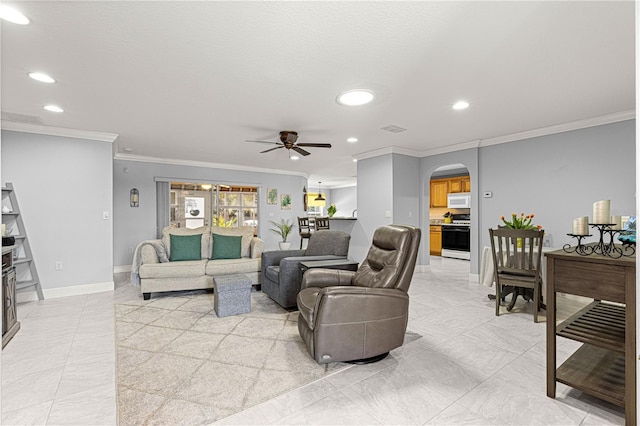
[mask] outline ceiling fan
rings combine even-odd
[[[288,150],[293,150],[304,156],[310,155],[311,153],[300,147],[332,148],[330,143],[297,143],[298,135],[297,131],[284,130],[279,133],[280,142],[253,140],[246,140],[246,142],[253,142],[269,144],[278,146],[259,152],[263,153],[269,152],[277,149],[284,148]]]

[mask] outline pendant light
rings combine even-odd
[[[315,201],[324,201],[326,200],[323,196],[321,192],[321,182],[319,181],[318,191],[318,195],[317,196],[314,200]]]

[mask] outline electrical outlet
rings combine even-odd
[[[129,254],[133,254],[134,253],[134,249],[133,247],[129,247],[128,250]]]
[[[55,270],[59,271],[62,270],[63,270],[63,263],[60,261],[56,261],[55,264]]]

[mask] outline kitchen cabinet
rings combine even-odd
[[[430,207],[447,207],[447,195],[449,191],[449,179],[438,179],[436,180],[431,180],[430,185]]]
[[[449,193],[470,192],[471,188],[470,180],[470,176],[458,176],[460,177],[450,178],[449,181]]]
[[[442,248],[442,227],[439,225],[430,225],[430,254],[440,256]]]
[[[430,182],[430,207],[447,207],[447,194],[451,193],[470,192],[471,190],[471,185],[470,176],[459,176],[446,178],[432,179]]]
[[[547,265],[547,363],[547,395],[554,399],[556,394],[556,381],[570,386],[583,392],[624,408],[626,425],[636,425],[636,332],[636,281],[635,257],[614,258],[598,255],[583,256],[558,250],[546,253]],[[556,324],[556,293],[571,294],[595,299],[592,303],[560,324]],[[584,343],[561,366],[556,368],[556,335]]]

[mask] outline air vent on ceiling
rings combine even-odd
[[[6,120],[8,121],[26,123],[38,125],[44,125],[44,124],[40,117],[22,114],[6,112],[3,111],[1,115],[2,120]]]
[[[406,131],[407,129],[398,126],[392,125],[387,125],[389,126],[382,127],[381,130],[390,131],[388,132],[396,133],[400,133]]]

